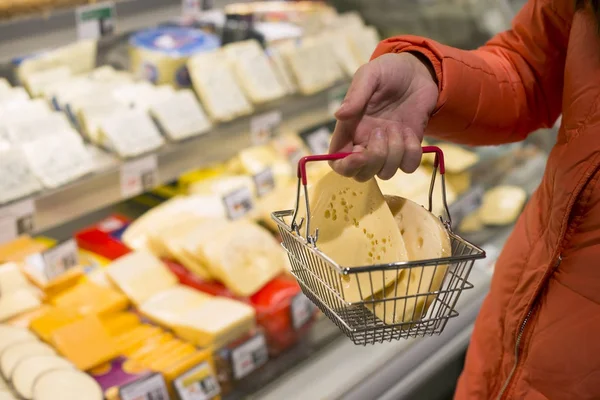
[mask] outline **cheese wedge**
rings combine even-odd
[[[517,219],[523,208],[527,198],[527,193],[519,186],[501,185],[494,188],[485,193],[479,213],[479,216],[483,224],[496,226],[505,225],[512,223]]]
[[[20,396],[26,400],[31,400],[33,395],[33,386],[38,377],[48,371],[62,369],[74,369],[74,367],[70,362],[63,358],[55,355],[35,355],[20,361],[14,368],[12,376],[12,383],[15,390]]]
[[[28,341],[16,344],[10,347],[3,352],[0,358],[0,368],[4,377],[7,379],[12,380],[12,376],[14,369],[20,361],[32,356],[49,355],[55,355],[54,349],[44,343],[37,341]]]
[[[385,323],[390,325],[419,320],[426,314],[427,310],[437,296],[426,294],[438,291],[441,286],[447,270],[447,265],[429,266],[406,269],[401,272],[397,281],[375,296],[375,300],[401,298],[397,300],[388,300],[375,303],[375,307],[371,304],[367,306],[380,319]],[[451,256],[452,251],[450,238],[441,221],[421,206],[409,200],[393,196],[386,196],[386,201],[393,214],[398,227],[403,237],[410,261],[437,259]]]
[[[57,398],[58,393],[61,400],[103,400],[104,396],[103,392],[99,384],[93,378],[86,374],[75,370],[63,369],[54,369],[46,372],[38,377],[33,386],[33,400],[53,400]]]
[[[343,267],[351,267],[384,264],[408,260],[407,249],[393,216],[374,178],[365,183],[360,183],[350,178],[346,178],[331,171],[309,189],[309,194],[311,213],[311,235],[318,227],[319,231],[317,247],[326,255]],[[342,295],[345,301],[350,303],[360,301],[380,291],[397,279],[396,271],[350,274],[341,279]],[[301,217],[305,212],[304,208],[300,207]],[[319,270],[313,270],[315,274],[323,273]],[[303,225],[301,233],[305,234]]]
[[[142,314],[151,320],[164,326],[169,327],[176,321],[178,316],[184,314],[189,311],[199,307],[212,298],[211,296],[185,286],[178,285],[156,294],[142,304],[139,309]]]

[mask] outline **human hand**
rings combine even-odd
[[[342,105],[335,115],[338,121],[334,130],[329,153],[348,152],[357,153],[331,163],[332,168],[341,175],[354,178],[359,181],[365,181],[377,175],[382,179],[390,179],[399,168],[407,173],[414,172],[419,165],[422,156],[421,143],[428,120],[437,103],[438,87],[431,66],[413,54],[407,53],[383,55],[363,66],[356,73]]]

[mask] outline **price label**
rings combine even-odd
[[[331,130],[327,127],[323,126],[313,130],[309,130],[299,133],[313,154],[326,154],[329,150],[329,146],[331,138]]]
[[[238,380],[248,375],[265,364],[268,360],[268,352],[264,335],[259,333],[231,351],[231,360],[233,369],[234,379]]]
[[[275,186],[275,181],[272,169],[271,168],[267,168],[253,176],[253,179],[257,189],[257,193],[259,197],[261,197],[269,193],[274,190]]]
[[[455,202],[450,206],[449,205],[449,210],[452,217],[453,224],[456,226],[468,215],[475,211],[481,206],[483,198],[485,192],[482,186],[477,186],[472,190]]]
[[[316,310],[316,306],[302,293],[298,293],[291,301],[290,307],[292,324],[294,329],[298,330],[311,320]]]
[[[260,145],[268,142],[270,139],[278,134],[280,125],[282,120],[282,115],[280,111],[271,112],[256,116],[251,119],[251,140],[254,145]]]
[[[166,382],[161,374],[151,374],[124,386],[119,389],[119,398],[122,400],[169,400],[170,398],[167,389]]]
[[[41,282],[48,282],[60,276],[69,270],[79,265],[79,258],[78,247],[74,239],[70,239],[42,253],[29,256],[26,261],[26,266]]]
[[[150,190],[157,186],[159,182],[158,171],[158,161],[156,155],[150,155],[145,157],[124,163],[121,168],[121,174],[120,178],[121,188],[121,195],[125,198],[129,198]]]
[[[0,208],[0,243],[2,243],[10,241],[21,235],[33,232],[34,228],[34,223],[35,205],[33,200],[29,199]]]
[[[115,31],[115,19],[116,15],[114,2],[109,1],[82,6],[76,8],[76,18],[77,34],[79,39],[97,39],[104,36],[112,35]]]
[[[203,362],[182,374],[173,381],[176,392],[181,400],[208,400],[212,399],[220,394],[221,390],[217,380],[210,366],[207,362]]]
[[[238,189],[234,190],[223,197],[223,199],[227,212],[229,218],[233,220],[239,219],[253,209],[254,206],[253,201],[252,194],[249,188],[245,187],[241,187]]]

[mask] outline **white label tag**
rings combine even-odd
[[[162,375],[158,374],[153,374],[149,376],[126,385],[119,389],[119,396],[121,400],[170,400],[165,381]]]
[[[115,31],[115,19],[116,15],[114,2],[103,2],[94,4],[82,6],[76,8],[76,22],[78,39],[97,39],[104,36],[112,35]]]
[[[290,308],[293,328],[297,330],[304,326],[308,322],[310,321],[314,314],[316,310],[316,306],[302,293],[298,293],[291,301]]]
[[[121,170],[120,182],[121,184],[121,194],[123,198],[130,198],[150,190],[157,186],[159,182],[158,177],[158,161],[156,155],[150,155],[145,157],[127,162],[122,165]]]
[[[251,127],[251,140],[254,145],[260,145],[268,142],[270,139],[278,134],[279,129],[282,119],[282,113],[279,111],[274,111],[253,117],[250,123]]]
[[[229,218],[233,220],[238,219],[245,215],[252,210],[254,206],[251,191],[246,187],[241,187],[233,191],[223,197],[223,199]]]
[[[234,379],[238,380],[248,375],[265,364],[268,360],[268,352],[265,339],[263,334],[259,333],[239,346],[232,350],[231,355]]]
[[[463,219],[468,215],[475,211],[481,206],[483,198],[485,191],[481,186],[477,186],[464,196],[449,206],[450,215],[452,216],[453,225],[458,226]]]
[[[0,208],[0,243],[2,243],[10,241],[21,235],[33,232],[34,228],[34,223],[35,205],[33,200],[29,199]]]
[[[258,197],[261,197],[269,193],[274,190],[275,186],[275,181],[272,169],[271,168],[267,168],[253,176],[253,179],[256,186],[257,192]]]
[[[217,380],[214,375],[212,370],[207,362],[204,362],[189,370],[176,378],[173,382],[176,392],[181,400],[209,400],[219,395],[221,391]]]
[[[38,277],[43,282],[51,281],[60,276],[69,270],[79,265],[79,258],[78,247],[74,239],[70,239],[57,245],[42,253],[29,256],[26,261],[27,267],[33,269],[34,275]]]
[[[331,132],[325,127],[323,127],[311,132],[304,135],[306,143],[313,154],[327,154],[329,150],[329,146],[331,138]]]

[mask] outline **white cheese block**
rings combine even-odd
[[[9,126],[20,121],[41,117],[50,114],[52,111],[47,102],[43,99],[35,99],[29,100],[23,102],[9,103],[0,109],[1,124],[5,126]]]
[[[18,289],[20,290],[13,291],[0,296],[0,322],[8,320],[21,314],[35,309],[41,306],[41,302],[36,291],[29,289]]]
[[[188,68],[193,85],[210,117],[218,121],[228,121],[240,116],[250,114],[253,110],[252,106],[237,83],[235,76],[229,65],[225,54],[220,50],[204,52],[193,57],[188,61]]]
[[[13,148],[4,151],[0,150],[0,204],[24,197],[41,190],[42,186],[33,173],[27,162],[21,149],[17,148]]]
[[[41,342],[29,341],[13,345],[1,353],[0,360],[0,368],[4,377],[11,380],[14,369],[19,362],[29,357],[44,355],[54,355],[55,351],[51,346]]]
[[[363,64],[368,62],[380,41],[379,35],[374,27],[364,27],[360,29],[349,29],[350,34],[351,46],[356,58]]]
[[[194,93],[188,89],[178,91],[171,96],[167,97],[163,100],[154,102],[150,107],[150,112],[161,127],[164,133],[172,140],[181,140],[205,133],[210,129],[212,125],[201,106]]]
[[[363,60],[359,59],[354,51],[350,38],[349,31],[344,29],[339,29],[335,30],[327,30],[320,34],[319,38],[328,44],[331,50],[335,56],[340,66],[348,77],[353,77],[359,67],[363,64]]]
[[[94,379],[85,373],[74,370],[64,369],[56,369],[45,372],[36,379],[33,388],[33,400],[53,400],[57,399],[57,395],[62,400],[103,400],[104,396],[102,389]]]
[[[58,112],[54,112],[43,115],[30,115],[28,119],[23,118],[17,121],[12,121],[6,125],[12,143],[19,144],[27,143],[36,140],[58,135],[69,134],[76,134],[65,114]]]
[[[177,285],[153,295],[139,307],[140,312],[149,319],[166,327],[170,327],[178,322],[178,317],[201,306],[213,297],[185,286]]]
[[[295,83],[293,77],[290,72],[287,68],[286,62],[281,51],[276,47],[272,46],[266,49],[266,53],[271,63],[274,72],[278,80],[285,90],[287,94],[292,94],[296,92],[297,88]]]
[[[408,256],[405,244],[383,195],[374,178],[365,183],[360,183],[350,178],[346,178],[331,171],[309,189],[309,195],[311,215],[311,235],[319,228],[317,247],[326,255],[342,267],[355,267],[406,261]],[[357,302],[373,295],[398,279],[396,271],[350,274],[340,279],[345,302]],[[305,215],[304,207],[300,207],[300,216]],[[305,224],[300,234],[305,235]]]
[[[12,384],[16,392],[25,400],[31,400],[33,395],[33,386],[38,377],[47,372],[52,370],[65,369],[73,369],[74,367],[70,362],[65,359],[55,355],[37,355],[29,357],[20,361],[15,367],[12,374]]]
[[[12,87],[8,81],[4,78],[0,78],[0,92],[2,92],[9,91],[11,88]]]
[[[501,185],[493,188],[487,191],[484,195],[482,203],[478,213],[481,220],[485,225],[507,225],[516,221],[523,208],[527,198],[527,193],[519,186]]]
[[[28,341],[38,341],[37,337],[30,331],[25,328],[13,326],[12,325],[0,324],[0,354],[10,347],[12,344]]]
[[[36,72],[28,75],[24,83],[32,97],[38,97],[42,95],[47,86],[56,82],[64,81],[70,78],[72,74],[70,68],[63,66],[58,67]]]
[[[29,282],[19,267],[16,263],[9,263],[5,264],[0,264],[0,297],[10,292],[14,292],[21,289],[33,289],[33,286]]]
[[[434,265],[430,266],[420,266],[402,270],[399,279],[380,293],[373,297],[378,301],[373,308],[372,304],[366,306],[371,309],[380,320],[389,325],[418,320],[425,316],[426,312],[437,296],[431,293],[438,291],[442,285],[447,269],[447,265]],[[386,196],[386,201],[392,212],[404,240],[410,261],[428,260],[452,256],[451,242],[448,234],[440,220],[421,206],[409,200],[394,196]],[[397,300],[381,301],[381,299],[401,298]]]
[[[170,288],[178,284],[177,277],[157,258],[150,253],[143,251],[135,251],[116,260],[106,267],[106,271],[111,281],[123,291],[133,303],[140,305],[157,293]]]

